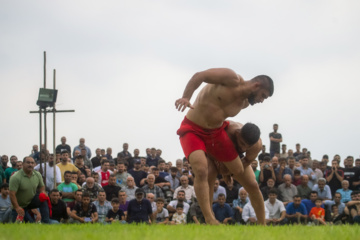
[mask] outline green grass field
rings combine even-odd
[[[348,226],[293,226],[271,227],[249,226],[228,226],[184,225],[180,226],[140,225],[122,225],[118,224],[110,225],[87,224],[79,225],[47,225],[25,224],[11,224],[7,225],[0,225],[0,240],[20,239],[29,240],[85,240],[94,239],[98,240],[123,239],[128,240],[137,239],[169,240],[176,239],[186,240],[191,239],[199,239],[203,240],[212,239],[222,240],[237,239],[258,240],[256,239],[269,240],[314,240],[327,240],[331,239],[344,240],[355,240],[360,239],[360,229],[358,225]]]

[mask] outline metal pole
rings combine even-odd
[[[41,154],[42,144],[42,110],[40,106],[39,109],[39,123],[40,127],[39,125],[40,133],[40,142],[39,149],[40,147],[40,152]],[[40,172],[42,172],[43,171],[41,163],[41,158],[40,160]]]
[[[44,51],[44,88],[46,88],[46,51]]]
[[[53,157],[54,164],[53,162],[54,173],[53,171],[54,179],[54,188],[56,188],[56,151],[55,143],[56,133],[55,129],[56,119],[56,113],[55,104],[54,102],[53,111],[53,151],[54,159]],[[56,87],[56,71],[54,68],[53,73],[53,88],[55,91]]]
[[[48,151],[47,150],[47,131],[46,114],[46,107],[44,110],[44,135],[45,147],[44,152]],[[46,88],[46,51],[44,51],[44,88]],[[47,173],[46,161],[44,160],[44,176],[44,180],[45,178],[44,183],[46,189],[46,171]],[[40,160],[40,167],[41,165],[41,158]],[[40,149],[42,149],[41,146]],[[40,152],[42,152],[41,150]],[[45,155],[46,157],[46,154]]]

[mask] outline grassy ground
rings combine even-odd
[[[331,239],[344,240],[355,240],[360,239],[360,229],[358,225],[348,226],[293,226],[271,227],[249,226],[211,226],[185,225],[181,226],[139,225],[122,225],[118,224],[110,225],[93,225],[89,224],[77,225],[47,225],[25,224],[10,224],[8,225],[0,225],[0,240],[7,240],[17,239],[32,240],[85,240],[94,239],[98,240],[123,239],[128,240],[137,239],[169,240],[178,239],[184,240],[195,239],[206,240],[210,239],[223,240],[238,239],[255,240],[259,239],[264,240],[295,240],[299,239],[304,240],[327,240]]]

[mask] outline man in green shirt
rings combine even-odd
[[[66,180],[57,187],[57,188],[62,194],[62,199],[65,203],[72,202],[75,200],[75,191],[79,189],[78,188],[76,184],[72,182],[71,181],[72,177],[72,173],[69,171],[65,171],[64,176],[64,180]]]
[[[5,171],[6,182],[9,183],[9,180],[12,174],[12,173],[17,171],[16,166],[18,159],[17,157],[13,155],[13,156],[10,157],[11,166],[13,166],[8,168]]]
[[[45,192],[45,187],[40,172],[34,171],[35,161],[32,157],[25,157],[23,163],[23,168],[14,174],[10,179],[9,189],[10,191],[10,198],[12,205],[12,220],[14,223],[18,215],[25,218],[24,219],[25,222],[34,222],[34,220],[27,211],[30,210],[36,215],[36,221],[40,221],[40,220],[44,223],[49,223],[49,208],[47,202],[48,201],[40,202],[39,193],[43,193],[47,196]],[[36,209],[39,208],[40,212]]]

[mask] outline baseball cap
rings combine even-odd
[[[139,188],[137,188],[135,192],[135,195],[140,194],[140,193],[145,195],[145,193],[143,189]]]

